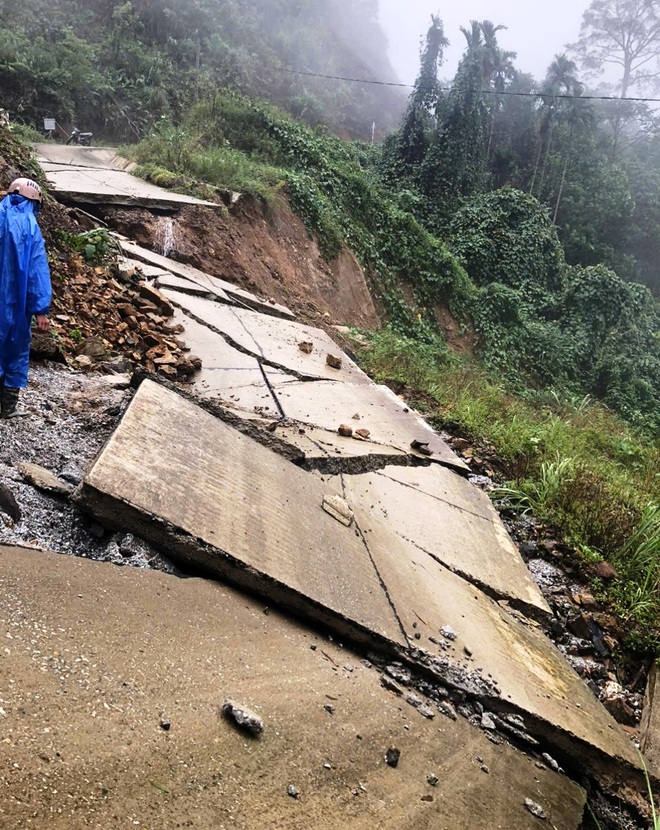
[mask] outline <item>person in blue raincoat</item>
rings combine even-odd
[[[18,408],[19,392],[27,385],[29,362],[32,317],[35,317],[39,331],[49,331],[48,315],[52,294],[50,274],[43,237],[35,218],[42,206],[42,194],[40,186],[30,179],[18,178],[11,184],[5,197],[0,203],[0,416],[4,419],[23,414]]]

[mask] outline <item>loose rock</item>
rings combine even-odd
[[[385,760],[388,766],[395,768],[397,767],[401,756],[401,751],[397,748],[392,746],[388,748],[385,756]]]
[[[231,700],[226,700],[222,707],[222,712],[227,719],[231,720],[244,730],[256,736],[262,734],[265,728],[263,720],[255,713],[246,707],[237,704]]]
[[[327,354],[326,360],[326,364],[330,367],[339,370],[342,368],[342,358],[331,354]]]
[[[546,817],[545,812],[541,806],[530,799],[525,799],[524,804],[525,808],[533,815],[545,821]]]

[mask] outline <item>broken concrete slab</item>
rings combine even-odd
[[[388,463],[407,463],[409,455],[393,447],[369,441],[343,437],[336,432],[308,426],[302,427],[285,419],[276,426],[275,433],[285,441],[297,447],[303,452],[306,459],[312,462],[316,462],[319,469],[325,469],[329,472],[338,472],[354,473],[363,472],[367,469],[376,469]]]
[[[566,777],[537,766],[534,759],[506,744],[497,747],[465,720],[426,719],[402,710],[400,701],[380,685],[377,671],[361,666],[358,656],[275,611],[228,587],[213,582],[114,567],[81,559],[0,548],[0,629],[12,636],[0,662],[0,720],[5,738],[0,744],[0,767],[10,783],[11,796],[0,800],[0,825],[8,827],[62,828],[131,826],[138,819],[144,827],[171,830],[183,825],[251,830],[266,827],[329,830],[479,828],[485,824],[510,830],[534,830],[540,823],[524,807],[525,798],[542,805],[549,827],[577,830],[582,821],[585,793]],[[248,740],[219,715],[226,697],[255,710],[265,723],[262,736]],[[387,767],[383,757],[391,744],[402,752],[397,770]],[[298,787],[301,796],[295,801],[286,795],[289,784]],[[172,725],[167,732],[159,727],[163,711]],[[348,661],[356,667],[351,674],[341,669]],[[431,773],[438,779],[434,787],[426,780]],[[332,698],[332,714],[324,707]]]
[[[325,489],[321,478],[304,471],[174,393],[150,381],[142,383],[119,426],[84,480],[78,500],[104,524],[130,529],[151,542],[166,547],[171,558],[264,595],[296,611],[367,642],[386,641],[403,645],[405,641],[361,538],[322,511]]]
[[[488,498],[467,481],[448,469],[435,465],[427,468],[387,468],[380,472],[345,477],[346,497],[363,524],[369,522],[371,517],[380,518],[400,536],[450,569],[497,598],[503,598],[533,617],[548,618],[551,611],[497,514],[480,497],[489,502]],[[419,482],[445,497],[441,500],[401,481]]]
[[[380,474],[404,487],[429,496],[440,502],[450,504],[466,512],[494,522],[501,523],[501,519],[491,500],[485,492],[469,482],[452,474],[439,465],[428,465],[412,467],[393,467],[382,470]]]
[[[39,162],[44,165],[59,165],[117,170],[130,172],[138,166],[133,162],[118,154],[117,148],[92,146],[86,147],[79,145],[66,145],[46,142],[34,144],[34,148]]]
[[[197,199],[193,197],[160,188],[121,170],[91,167],[80,167],[49,163],[41,163],[51,191],[57,198],[67,201],[73,201],[78,204],[140,206],[150,209],[168,209],[179,208],[184,205],[194,205],[203,206],[215,210],[220,210],[222,206],[218,203]]]
[[[342,369],[333,369],[326,364],[327,353],[341,354],[339,348],[324,331],[292,321],[263,315],[250,310],[228,306],[204,298],[175,292],[162,287],[163,293],[185,313],[228,339],[231,344],[262,360],[266,365],[302,377],[338,381],[354,384],[372,384],[367,375],[346,355],[342,355],[343,365]],[[299,347],[300,342],[312,342],[313,350],[311,354],[304,353]]]
[[[182,336],[191,352],[202,358],[202,369],[193,376],[189,387],[194,394],[203,398],[225,402],[238,410],[268,412],[274,417],[280,417],[276,401],[264,379],[264,375],[257,359],[233,348],[220,336],[177,309],[172,321],[185,327]]]
[[[117,239],[125,254],[135,259],[161,268],[170,274],[186,281],[184,284],[178,283],[178,288],[189,292],[205,288],[207,293],[215,294],[221,301],[226,296],[230,301],[243,304],[254,310],[260,311],[265,314],[288,319],[293,319],[293,313],[283,305],[263,299],[233,284],[219,278],[208,275],[193,266],[173,260],[144,248],[124,238],[117,235]]]
[[[390,528],[373,518],[367,521],[354,510],[373,560],[407,636],[425,650],[416,656],[444,681],[462,687],[467,694],[476,694],[495,710],[516,711],[523,715],[527,731],[603,779],[620,774],[619,764],[639,769],[639,759],[631,741],[553,645],[534,624],[521,622],[476,588],[400,538],[393,535]],[[440,632],[451,627],[454,639],[446,639]],[[421,630],[422,640],[413,639]],[[431,641],[430,636],[440,643],[440,648]]]
[[[314,383],[313,387],[307,382],[282,384],[277,378],[273,378],[272,387],[286,416],[296,421],[336,431],[340,425],[345,423],[369,430],[371,440],[377,443],[394,447],[403,452],[443,464],[465,474],[469,473],[469,469],[427,423],[388,388],[370,383],[357,385],[353,383]],[[413,441],[428,442],[432,455],[426,456],[413,449],[411,445]]]

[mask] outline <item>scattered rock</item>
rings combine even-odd
[[[293,785],[289,785],[287,789],[287,793],[290,797],[294,799],[298,799],[300,795],[300,793],[299,788]]]
[[[166,296],[153,286],[142,282],[139,286],[139,295],[154,305],[163,316],[171,318],[174,314],[174,308]]]
[[[438,710],[443,714],[448,717],[452,720],[457,721],[457,714],[452,704],[447,701],[443,701],[438,704]]]
[[[324,704],[324,710],[330,714],[333,714],[335,711],[335,707],[331,703],[328,703]]]
[[[299,342],[298,347],[300,351],[306,354],[311,354],[313,350],[313,343],[308,341]]]
[[[541,757],[550,769],[558,773],[560,769],[559,765],[555,759],[547,753],[543,753]]]
[[[429,448],[429,442],[425,442],[414,439],[411,443],[411,448],[416,451],[423,455],[428,456],[434,455],[433,453]]]
[[[605,561],[603,561],[596,564],[594,568],[595,575],[602,579],[607,580],[618,579],[618,573],[615,568]]]
[[[435,718],[435,714],[427,705],[423,705],[418,708],[419,713],[425,718],[431,720]]]
[[[0,510],[10,517],[13,522],[18,523],[21,519],[21,511],[12,492],[4,483],[0,483]]]
[[[237,704],[231,700],[226,700],[222,707],[222,712],[226,718],[234,722],[241,728],[254,735],[260,735],[264,730],[264,722],[258,715],[246,707]]]
[[[546,817],[545,812],[541,806],[530,799],[525,799],[524,804],[525,808],[533,815],[545,821]]]
[[[24,480],[38,489],[57,495],[68,496],[72,493],[73,489],[72,485],[66,482],[62,481],[50,471],[36,464],[26,462],[22,462],[16,465]]]
[[[355,431],[355,435],[365,440],[369,439],[371,434],[369,430],[365,429],[359,429]]]
[[[327,354],[326,359],[326,364],[330,367],[339,370],[342,368],[342,358],[331,354]]]
[[[397,747],[392,746],[388,748],[385,756],[385,760],[387,765],[393,768],[397,767],[400,759],[401,752]]]
[[[338,427],[338,434],[344,437],[352,437],[353,433],[353,429],[347,425],[343,424]]]
[[[431,786],[436,787],[439,782],[439,780],[438,776],[432,773],[427,774],[427,783]]]
[[[169,731],[171,727],[171,722],[169,718],[165,715],[161,715],[160,726],[164,731]]]

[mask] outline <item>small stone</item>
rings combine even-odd
[[[481,769],[484,773],[489,774],[490,772],[489,767],[485,764],[481,766]]]
[[[339,370],[342,368],[342,358],[331,354],[327,354],[326,359],[326,364],[330,367]]]
[[[429,442],[425,442],[417,440],[413,440],[410,445],[413,450],[415,450],[421,454],[426,456],[430,456],[434,453],[429,449]]]
[[[494,719],[492,715],[487,712],[483,712],[481,719],[481,727],[487,730],[491,730],[491,731],[496,729],[496,724]]]
[[[406,698],[406,702],[415,708],[419,709],[423,703],[422,699],[417,696],[413,694],[409,694]]]
[[[317,646],[316,644],[312,644],[311,643],[310,648],[312,651],[316,651],[317,650]]]
[[[453,628],[447,625],[448,626],[443,626],[440,630],[440,634],[447,639],[453,641],[457,639],[457,635]]]
[[[472,657],[473,653],[467,646],[464,646],[463,650],[465,655],[468,657]]]
[[[423,705],[418,708],[419,713],[424,717],[430,720],[434,719],[435,714],[428,706]]]
[[[325,770],[330,770],[332,769],[332,765],[328,763],[326,763],[323,765]]]
[[[230,700],[226,700],[222,707],[222,712],[226,718],[234,721],[241,728],[254,735],[258,735],[264,732],[264,722],[258,715],[246,707],[241,706]]]
[[[352,673],[354,672],[354,666],[348,664],[344,666],[344,668],[347,672]]]
[[[525,808],[533,815],[543,820],[547,819],[546,818],[546,814],[541,806],[530,799],[525,799],[524,804]]]
[[[388,766],[395,768],[397,767],[401,756],[401,751],[397,748],[392,746],[388,748],[385,756],[385,760]]]
[[[427,774],[427,783],[431,786],[436,787],[439,782],[439,780],[438,776],[432,773]]]
[[[163,715],[162,717],[161,715],[160,726],[164,731],[169,731],[171,727],[171,722],[169,718],[167,716]]]
[[[361,420],[361,416],[357,413],[352,416],[353,421],[354,420]]]
[[[438,704],[438,710],[443,714],[451,719],[451,720],[456,721],[457,719],[457,714],[452,705],[447,701],[443,701]]]
[[[324,710],[330,714],[333,714],[335,711],[335,707],[331,703],[328,703],[324,704]]]
[[[291,798],[298,799],[300,794],[300,793],[299,789],[295,786],[293,785],[289,785],[287,789],[287,793]]]
[[[369,439],[370,435],[371,434],[369,430],[365,429],[359,429],[355,431],[355,435],[356,435],[365,440]]]
[[[555,759],[551,757],[548,753],[545,753],[541,756],[549,768],[556,772],[560,771],[559,765]]]
[[[313,350],[313,343],[308,341],[302,341],[297,345],[300,351],[306,354],[311,354]]]
[[[421,801],[426,802],[433,802],[433,800],[434,800],[432,795],[425,795],[421,797]]]
[[[86,355],[78,355],[74,361],[77,366],[82,369],[89,368],[94,364],[92,358]]]
[[[349,426],[345,424],[343,424],[338,427],[337,433],[344,437],[352,437],[353,433],[353,429]]]

